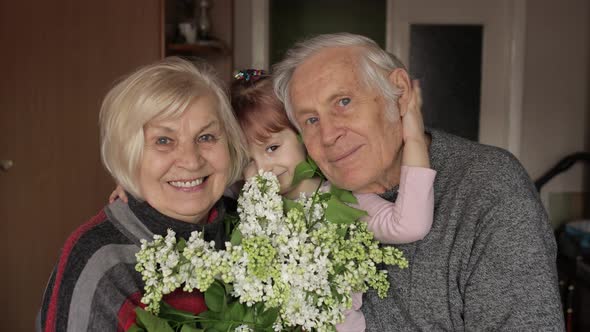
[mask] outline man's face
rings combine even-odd
[[[358,192],[383,192],[398,182],[402,136],[399,115],[395,116],[393,122],[385,115],[386,106],[379,92],[364,85],[357,58],[358,48],[347,47],[325,49],[310,57],[297,68],[293,75],[289,92],[295,118],[302,131],[302,136],[309,154],[317,163],[322,171],[332,183],[342,188]]]

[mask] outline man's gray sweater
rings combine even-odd
[[[564,329],[556,272],[556,245],[546,213],[526,172],[511,154],[501,149],[472,142],[433,129],[430,150],[432,168],[438,171],[434,185],[435,201],[434,217],[431,232],[422,241],[396,246],[404,252],[410,263],[407,269],[388,268],[391,287],[387,298],[379,299],[374,291],[365,294],[362,308],[367,322],[367,331],[439,331],[443,330],[466,331],[500,330],[535,331],[560,331]]]

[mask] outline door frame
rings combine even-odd
[[[504,148],[519,158],[521,146],[523,94],[526,22],[526,0],[452,0],[456,6],[478,6],[474,2],[500,5],[503,18],[494,20],[481,12],[465,10],[435,11],[430,10],[410,11],[410,3],[416,4],[416,0],[387,0],[386,27],[386,50],[398,56],[405,64],[409,64],[409,47],[410,31],[409,27],[411,23],[450,24],[491,24],[501,22],[503,31],[506,35],[502,43],[502,61],[505,65],[499,86],[503,86],[502,91],[498,91],[500,102],[492,102],[492,96],[482,96],[487,83],[482,81],[482,89],[479,142]],[[269,69],[269,0],[246,0],[241,6],[250,6],[250,29],[236,25],[236,37],[249,39],[251,47],[246,56],[250,58],[250,63],[256,68]],[[481,56],[485,58],[488,36],[484,27],[484,49]],[[482,80],[487,68],[483,68],[484,63],[482,67]],[[447,0],[444,6],[450,6]],[[492,61],[486,58],[481,61]]]
[[[504,148],[519,157],[521,145],[523,94],[526,22],[526,0],[444,0],[444,6],[451,9],[432,8],[424,3],[428,1],[442,2],[435,0],[388,0],[387,20],[386,49],[399,57],[405,64],[409,64],[410,25],[414,23],[427,24],[484,24],[482,59],[482,87],[479,142]],[[500,58],[486,57],[486,51],[491,49],[491,41],[490,30],[502,33]],[[479,9],[478,5],[491,3],[500,6],[497,12],[503,15],[492,17],[490,11]],[[495,84],[488,84],[483,77],[486,73],[498,80]],[[486,29],[485,25],[495,24],[494,29]],[[498,60],[502,66],[495,66]],[[494,85],[498,88],[491,92]]]

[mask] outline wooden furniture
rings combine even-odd
[[[232,49],[233,41],[233,22],[234,0],[209,0],[211,6],[209,9],[209,15],[211,23],[211,31],[209,40],[198,40],[194,43],[185,43],[183,37],[179,35],[178,28],[179,23],[189,20],[198,26],[199,11],[198,0],[193,0],[193,7],[185,5],[190,2],[178,0],[163,0],[165,3],[164,23],[163,30],[164,56],[178,56],[192,60],[199,60],[204,61],[212,65],[217,71],[222,79],[228,82],[231,80],[233,69],[233,53]]]

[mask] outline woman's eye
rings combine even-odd
[[[201,143],[208,143],[215,142],[216,140],[215,136],[214,136],[210,134],[206,134],[199,136],[197,140]]]
[[[267,147],[265,151],[269,153],[272,152],[273,152],[279,148],[281,146],[279,145],[271,145]]]
[[[319,121],[319,118],[317,117],[311,117],[306,120],[305,119],[305,124],[308,125],[312,125]]]
[[[347,97],[348,98],[343,98],[338,101],[338,106],[339,106],[343,107],[348,105],[351,101],[351,99]]]
[[[158,137],[156,140],[156,144],[159,145],[166,145],[171,143],[171,139],[167,137]]]

